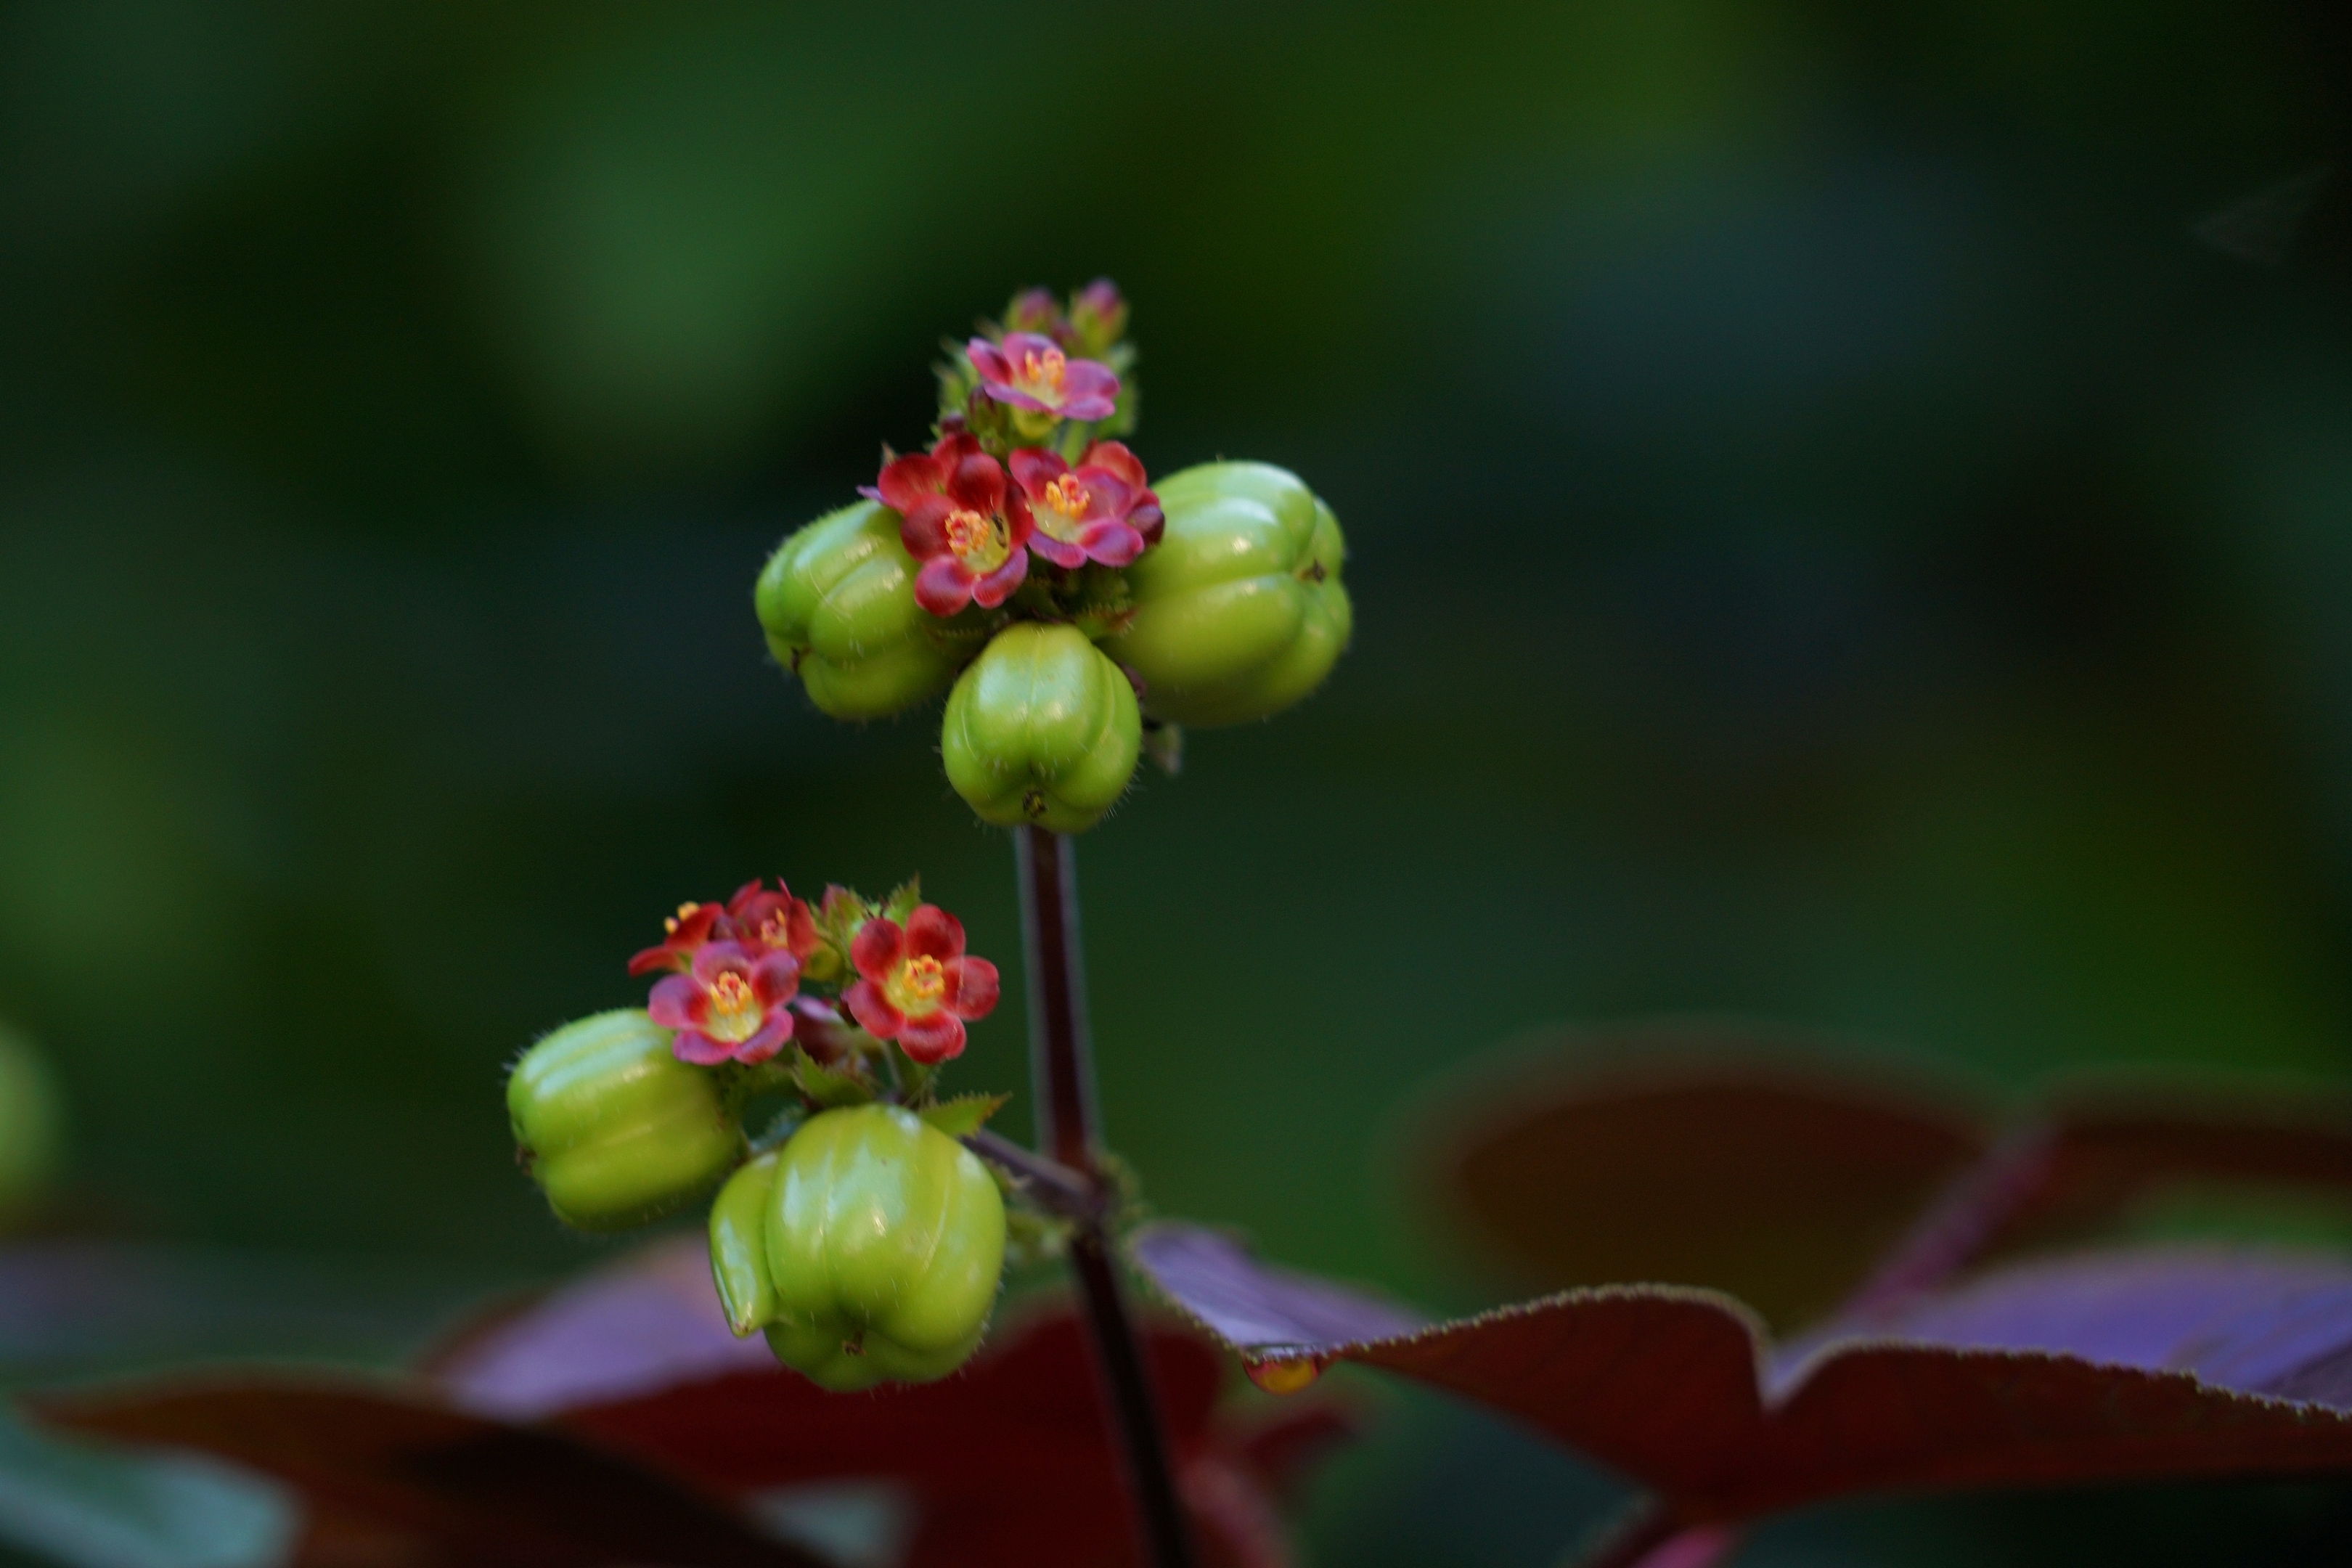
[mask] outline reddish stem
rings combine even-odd
[[[1015,831],[1024,938],[1037,1137],[1041,1154],[1091,1184],[1096,1199],[1090,1214],[1076,1220],[1069,1254],[1091,1332],[1108,1417],[1118,1446],[1146,1559],[1155,1568],[1192,1568],[1194,1557],[1139,1337],[1128,1311],[1102,1216],[1105,1195],[1097,1156],[1098,1138],[1076,901],[1074,844],[1069,838],[1032,826]]]

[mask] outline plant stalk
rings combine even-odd
[[[1039,1153],[1089,1183],[1096,1199],[1091,1213],[1077,1220],[1070,1244],[1070,1258],[1093,1341],[1106,1415],[1119,1449],[1146,1562],[1155,1568],[1192,1568],[1195,1560],[1139,1336],[1128,1311],[1102,1215],[1107,1206],[1097,1151],[1099,1139],[1078,924],[1073,840],[1038,826],[1015,829],[1030,1017],[1032,1080]]]

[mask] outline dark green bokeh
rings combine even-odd
[[[1391,1150],[1417,1086],[1502,1036],[1551,1021],[1721,1010],[1833,1027],[2013,1086],[2085,1063],[2163,1062],[2328,1078],[2352,1069],[2352,341],[2341,184],[2282,241],[2260,212],[2196,237],[2200,218],[2344,157],[2345,32],[2320,5],[1650,4],[1137,7],[82,4],[9,6],[0,118],[0,1016],[53,1048],[75,1106],[77,1204],[119,1230],[214,1247],[407,1258],[437,1277],[512,1280],[583,1261],[510,1164],[500,1068],[537,1031],[638,994],[620,965],[668,907],[764,873],[882,888],[915,868],[1010,973],[1018,963],[1009,845],[974,823],[939,774],[934,715],[857,730],[822,720],[765,660],[748,592],[765,550],[924,432],[933,345],[1024,283],[1116,275],[1135,300],[1154,471],[1223,454],[1297,468],[1347,525],[1358,642],[1322,696],[1267,726],[1196,734],[1181,780],[1150,777],[1081,852],[1108,1125],[1163,1210],[1246,1226],[1280,1257],[1457,1305],[1478,1291],[1408,1226]],[[1461,1526],[1451,1562],[1540,1563],[1591,1511],[1523,1441],[1455,1489],[1393,1485],[1412,1457],[1474,1441],[1427,1401],[1325,1489],[1316,1536],[1343,1561],[1448,1537],[1464,1510],[1528,1511],[1516,1531]],[[2142,1510],[2127,1497],[1967,1514],[1984,1549]],[[1021,1081],[1018,999],[977,1030],[961,1085]],[[2213,1492],[2211,1514],[2293,1539],[2303,1513]]]

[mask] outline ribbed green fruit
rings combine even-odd
[[[884,717],[917,703],[946,687],[983,634],[964,617],[945,621],[922,609],[912,597],[918,565],[900,542],[898,513],[872,500],[862,500],[814,521],[785,539],[763,568],[755,589],[755,607],[772,655],[798,676],[816,707],[832,716],[854,721]]]
[[[1157,719],[1202,728],[1265,718],[1301,700],[1321,683],[1349,642],[1352,609],[1339,577],[1346,547],[1334,514],[1294,475],[1271,464],[1221,461],[1188,468],[1158,483],[1166,521],[1163,538],[1125,571],[1135,610],[1125,630],[1102,644],[1105,653],[1137,672],[1145,684],[1142,707]]]
[[[1134,771],[1140,744],[1140,717],[1133,688],[1123,673],[1073,626],[1022,621],[1001,630],[957,682],[948,700],[942,731],[942,755],[950,783],[982,819],[1003,826],[1034,823],[1059,832],[1077,832],[1092,826],[1119,798]]]
[[[743,1134],[723,1104],[713,1071],[678,1061],[670,1052],[671,1033],[655,1025],[643,1010],[626,1009],[596,1015],[562,1026],[535,1044],[516,1065],[508,1083],[508,1106],[516,1143],[559,1220],[585,1231],[611,1231],[644,1224],[674,1211],[715,1184],[744,1153]]]
[[[902,1107],[873,1105],[826,1111],[806,1121],[780,1152],[739,1172],[713,1209],[713,1270],[736,1332],[761,1326],[776,1356],[825,1388],[846,1392],[885,1381],[928,1382],[953,1373],[979,1345],[995,1300],[1003,1258],[1006,1223],[998,1187],[975,1155]],[[747,1221],[755,1213],[765,1221],[755,1234]]]
[[[62,1107],[49,1072],[31,1047],[5,1030],[0,1028],[0,1222],[25,1209],[37,1197],[52,1177],[62,1150]]]

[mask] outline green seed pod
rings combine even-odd
[[[62,1104],[47,1067],[29,1047],[5,1029],[0,1029],[0,1222],[26,1210],[48,1184],[62,1151]]]
[[[949,1374],[965,1361],[980,1342],[996,1296],[1004,1251],[1005,1216],[996,1184],[974,1155],[901,1107],[870,1105],[820,1113],[801,1128],[781,1152],[766,1211],[765,1256],[775,1302],[766,1338],[778,1358],[825,1388],[847,1392],[887,1380],[925,1383]]]
[[[1034,823],[1058,832],[1079,832],[1097,822],[1126,788],[1139,753],[1140,719],[1133,688],[1123,673],[1072,626],[1022,622],[1004,627],[958,680],[946,705],[941,751],[950,783],[983,820],[1006,826]]]
[[[862,500],[814,521],[785,539],[771,557],[755,585],[755,607],[773,656],[799,677],[815,706],[831,716],[851,720],[877,719],[906,709],[945,687],[984,635],[975,616],[943,620],[922,609],[912,597],[917,564],[899,541],[899,514],[872,500]]]
[[[745,1140],[722,1102],[715,1073],[677,1060],[670,1050],[671,1033],[654,1025],[643,1010],[626,1009],[595,1015],[563,1026],[537,1042],[516,1065],[508,1083],[508,1107],[518,1148],[559,1219],[583,1231],[613,1231],[645,1224],[674,1211],[713,1185],[742,1156]]]
[[[1156,719],[1205,728],[1265,718],[1301,700],[1321,682],[1345,647],[1351,630],[1351,606],[1339,579],[1345,543],[1334,514],[1295,475],[1275,466],[1248,462],[1220,462],[1187,468],[1156,486],[1165,517],[1165,535],[1125,571],[1136,608],[1125,630],[1101,645],[1108,655],[1134,670],[1145,683],[1143,705]]]

